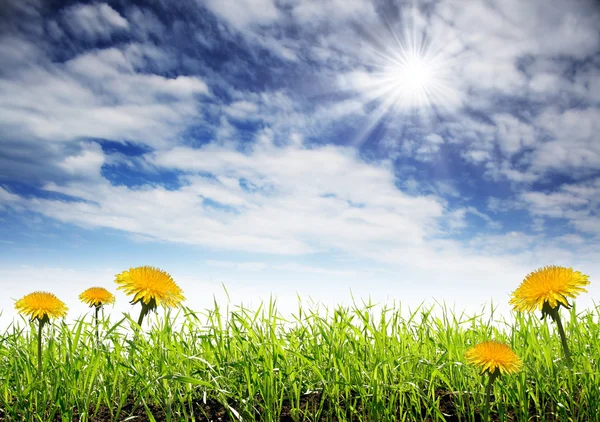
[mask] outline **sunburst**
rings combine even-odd
[[[385,112],[394,111],[403,113],[412,112],[429,113],[433,108],[442,109],[454,107],[459,99],[456,84],[453,80],[454,60],[450,54],[453,49],[450,44],[431,38],[425,31],[408,30],[400,37],[392,32],[392,42],[388,42],[382,49],[374,52],[376,59],[373,66],[371,94],[379,99]]]
[[[403,127],[408,124],[417,124],[424,131],[429,130],[439,118],[451,113],[462,104],[463,99],[460,75],[461,59],[465,53],[464,44],[457,40],[452,31],[444,29],[443,25],[435,25],[435,31],[424,18],[416,6],[406,6],[403,14],[393,26],[388,24],[384,31],[367,30],[366,53],[363,57],[364,72],[354,72],[355,79],[350,81],[349,86],[360,93],[367,105],[368,122],[357,135],[356,143],[363,141],[375,127],[385,120],[387,129]]]

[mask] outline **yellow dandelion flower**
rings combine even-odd
[[[178,306],[181,301],[185,300],[182,291],[169,274],[157,268],[149,266],[140,266],[142,267],[131,268],[116,275],[115,283],[119,284],[118,290],[123,290],[127,295],[134,295],[132,304],[139,302],[152,307],[159,305],[170,307]]]
[[[32,320],[37,319],[41,322],[46,322],[51,318],[57,318],[66,316],[68,309],[66,305],[52,293],[38,291],[29,294],[15,302],[15,307],[19,313],[30,317]]]
[[[49,322],[49,318],[56,318],[66,316],[68,309],[66,305],[52,293],[37,291],[27,295],[15,302],[15,307],[19,313],[30,317],[32,321],[37,319],[39,324],[38,333],[38,373],[42,374],[42,330],[44,325]]]
[[[101,287],[92,287],[87,289],[79,295],[79,299],[84,303],[87,304],[91,307],[98,307],[102,306],[106,304],[111,304],[115,302],[115,296],[106,289]]]
[[[483,408],[483,421],[489,421],[490,400],[494,381],[500,374],[509,374],[519,372],[523,364],[520,359],[508,345],[494,341],[486,341],[469,348],[465,354],[466,359],[469,363],[480,367],[482,375],[487,373],[488,377],[488,383],[486,389],[485,402]]]
[[[522,368],[522,362],[510,347],[502,343],[494,341],[487,341],[476,345],[467,350],[465,356],[468,362],[481,367],[481,373],[489,372],[491,374],[495,374],[498,372],[501,374],[517,373]]]
[[[513,292],[510,304],[518,311],[526,311],[543,310],[545,304],[553,309],[562,304],[565,307],[569,308],[568,298],[575,298],[580,292],[588,292],[582,287],[589,284],[588,276],[572,269],[558,266],[546,266],[529,274],[517,289]]]

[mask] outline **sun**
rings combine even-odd
[[[416,122],[423,127],[432,125],[446,114],[450,114],[462,105],[464,92],[461,77],[461,59],[465,53],[463,45],[453,32],[428,24],[416,7],[408,8],[403,16],[399,17],[398,21],[381,28],[370,29],[365,39],[363,59],[364,72],[356,85],[369,110],[369,122],[359,136],[366,135],[382,121],[392,121],[397,127],[403,122]]]
[[[392,96],[396,97],[396,101],[402,101],[406,103],[410,106],[415,106],[419,107],[427,104],[431,96],[435,94],[436,84],[436,77],[439,72],[434,63],[430,60],[417,54],[410,54],[398,61],[394,60],[394,64],[390,68],[386,69],[387,77]]]
[[[386,111],[415,112],[426,114],[436,108],[444,108],[452,104],[452,83],[450,79],[451,71],[451,63],[449,63],[444,50],[440,50],[429,40],[418,38],[413,33],[412,38],[407,36],[402,40],[393,37],[395,42],[378,52],[377,64],[374,68],[372,81],[371,92]]]
[[[405,67],[399,70],[398,74],[399,82],[406,84],[409,90],[419,91],[427,88],[427,86],[432,82],[432,72],[431,70],[424,61],[417,57],[413,57],[408,60]]]
[[[439,22],[422,11],[416,1],[412,0],[414,5],[403,7],[395,20],[384,19],[380,25],[360,26],[361,40],[356,56],[357,60],[353,69],[339,76],[339,85],[344,93],[362,103],[366,116],[352,136],[351,143],[358,145],[370,139],[380,139],[391,145],[396,143],[407,131],[429,133],[435,130],[439,122],[453,115],[464,106],[467,92],[463,69],[465,60],[473,54],[451,26]]]

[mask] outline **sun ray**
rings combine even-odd
[[[460,59],[464,52],[463,44],[459,42],[452,35],[432,31],[422,17],[418,18],[418,14],[414,6],[409,12],[404,14],[393,27],[388,22],[383,31],[369,30],[363,58],[365,71],[356,89],[365,103],[368,117],[364,124],[354,137],[353,144],[362,144],[383,121],[388,122],[385,130],[403,125],[416,124],[424,131],[432,130],[437,122],[462,104],[462,99],[459,74]]]

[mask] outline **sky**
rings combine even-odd
[[[35,290],[51,291],[69,305],[71,318],[89,310],[76,297],[89,286],[104,286],[117,295],[114,313],[132,309],[125,294],[116,291],[115,274],[134,266],[152,265],[169,272],[184,291],[187,306],[199,310],[211,306],[213,299],[251,306],[277,296],[281,311],[294,310],[298,299],[329,305],[356,301],[395,302],[409,307],[435,300],[470,311],[491,302],[508,312],[508,299],[527,274],[547,264],[571,267],[590,276],[589,292],[578,299],[579,307],[594,306],[600,295],[600,4],[593,0],[471,0],[466,8],[464,0],[167,0],[94,2],[23,0],[3,0],[0,18],[0,307],[3,321],[15,318],[14,301]]]

